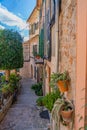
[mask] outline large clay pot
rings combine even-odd
[[[62,80],[64,81],[60,80],[57,82],[58,87],[61,92],[65,92],[68,91],[69,83],[69,81],[67,80]]]

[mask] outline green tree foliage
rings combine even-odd
[[[22,44],[23,40],[20,34],[16,31],[5,29],[4,30],[0,30],[0,69],[6,70],[10,70],[18,68],[21,68],[23,65],[23,51]]]

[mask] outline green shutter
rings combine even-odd
[[[44,54],[44,29],[41,29],[39,39],[39,53],[42,58],[43,58]]]

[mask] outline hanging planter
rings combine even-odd
[[[62,91],[63,93],[68,91],[69,89],[70,78],[68,72],[66,71],[62,73],[55,73],[51,74],[51,78],[50,85],[51,87],[55,88],[56,84],[57,85],[61,93]]]
[[[70,122],[72,118],[73,110],[72,109],[70,110],[63,110],[61,111],[61,115],[64,121],[69,122]]]
[[[60,80],[57,82],[57,85],[60,91],[63,92],[67,92],[69,88],[69,81],[67,80],[62,80],[64,81]]]
[[[40,55],[36,55],[35,58],[40,59]]]
[[[52,115],[51,119],[55,122],[55,121],[57,122],[53,125],[56,125],[53,127],[57,129],[58,127],[58,130],[60,129],[60,123],[65,126],[69,126],[70,130],[73,130],[74,124],[74,115],[75,109],[74,111],[74,106],[70,100],[64,99],[60,99],[58,98],[55,103],[51,113],[52,113]]]
[[[73,117],[74,111],[74,110],[71,104],[67,102],[66,101],[60,112],[62,114],[60,114],[63,120],[63,122],[69,123],[69,121],[70,123]]]

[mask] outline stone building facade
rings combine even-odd
[[[66,70],[68,71],[71,79],[71,82],[68,94],[68,98],[73,101],[74,105],[75,103],[76,98],[75,96],[76,90],[75,92],[76,84],[76,26],[77,22],[76,15],[77,11],[76,13],[76,0],[62,0],[60,4],[59,2],[59,8],[58,25],[58,54],[58,71],[60,72],[64,72]],[[60,127],[61,130],[69,130],[71,129],[70,125],[67,127],[66,127],[62,125]],[[75,129],[74,127],[73,129]]]
[[[76,0],[62,0],[61,7],[61,9],[59,17],[59,71],[63,72],[64,70],[68,70],[69,73],[71,78],[71,85],[70,90],[69,97],[75,101],[75,94],[76,78],[76,21],[77,23],[76,18]]]
[[[71,101],[72,99],[75,105],[75,96],[76,78],[76,21],[76,0],[64,0],[60,1],[56,0],[44,0],[42,6],[41,5],[42,11],[42,15],[44,11],[44,33],[45,31],[44,40],[44,57],[45,55],[44,63],[45,65],[44,70],[46,73],[46,75],[44,81],[44,91],[45,95],[51,91],[50,84],[49,86],[50,81],[50,77],[53,72],[63,72],[66,70],[68,71],[71,78],[71,85],[68,93],[68,97]],[[66,127],[65,128],[62,124],[60,128],[62,130],[70,130],[70,128]]]
[[[50,31],[50,41],[49,45],[50,51],[50,61],[49,59],[45,60],[46,64],[46,67],[47,75],[45,87],[46,87],[46,93],[50,92],[49,91],[49,87],[48,89],[49,84],[49,80],[50,76],[51,73],[59,71],[62,72],[66,70],[68,70],[70,74],[70,76],[72,80],[71,86],[75,86],[75,82],[76,82],[75,78],[76,74],[76,0],[72,1],[69,0],[65,1],[62,0],[62,3],[57,3],[57,1],[56,0],[54,4],[55,11],[54,9],[55,14],[54,17],[54,21],[51,19],[51,15],[53,12],[51,8],[51,3],[53,7],[53,4],[50,0],[44,2],[45,4],[45,26],[44,47],[45,45],[44,55],[47,55],[48,58],[48,55],[46,51],[46,50],[48,46],[48,32],[49,28],[51,28]],[[53,22],[51,27],[48,28],[47,27],[47,22],[51,23],[52,22]],[[73,96],[75,100],[75,92],[72,93],[74,94],[70,94],[70,97],[72,100]],[[48,15],[49,12],[49,21],[47,21]],[[59,8],[58,6],[59,4]],[[47,51],[49,51],[48,49]],[[44,4],[43,5],[44,7]]]
[[[54,72],[63,72],[66,70],[68,71],[71,78],[71,82],[68,94],[67,96],[69,100],[72,100],[75,107],[75,116],[74,121],[75,119],[73,130],[79,130],[82,126],[82,129],[86,129],[84,127],[87,123],[85,119],[86,119],[87,112],[86,107],[80,108],[83,106],[87,103],[86,98],[87,100],[87,1],[85,0],[84,1],[80,0],[37,0],[37,4],[40,7],[38,17],[39,15],[43,16],[39,19],[39,25],[40,23],[39,30],[39,35],[42,28],[43,26],[44,36],[44,40],[43,38],[44,44],[44,51],[43,55],[44,63],[44,93],[45,95],[51,91],[49,83],[50,81],[50,75]],[[72,130],[70,129],[72,128],[61,125],[60,130]],[[38,39],[38,49],[40,52],[39,47],[39,43],[40,41]],[[82,120],[79,121],[79,120],[82,116]],[[31,37],[29,41],[32,41]],[[34,62],[32,62],[32,65],[34,65]],[[32,51],[32,47],[30,50]]]
[[[37,67],[35,63],[35,59],[34,54],[37,53],[38,49],[39,39],[39,15],[38,6],[36,5],[32,12],[27,21],[29,24],[29,41],[30,53],[29,51],[30,55],[29,53],[30,57],[30,61],[29,65],[30,67],[29,66],[30,77],[34,79],[37,79]]]
[[[20,75],[25,78],[27,77],[28,79],[30,76],[30,70],[29,72],[30,66],[30,57],[29,52],[30,50],[29,45],[29,41],[27,41],[23,43],[23,52],[24,62],[23,66],[20,70]]]

